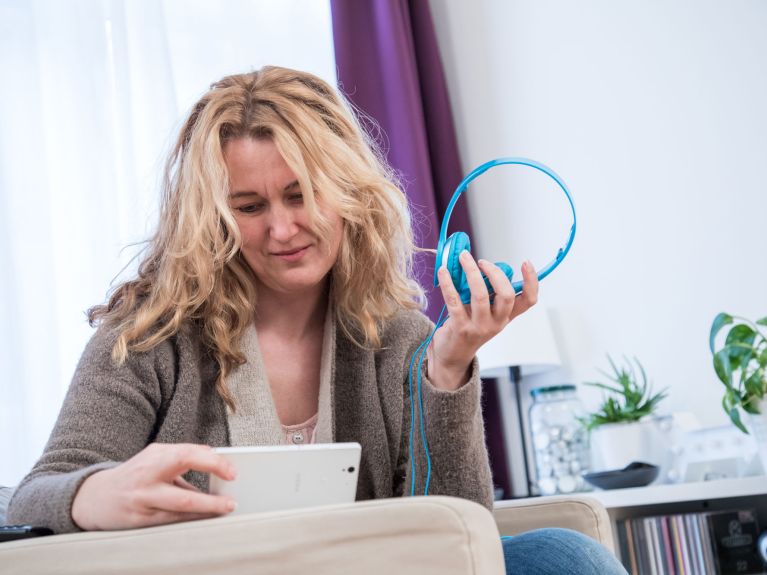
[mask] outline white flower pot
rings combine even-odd
[[[592,430],[590,439],[591,443],[592,471],[603,471],[621,469],[633,462],[642,462],[660,466],[659,478],[655,481],[663,483],[673,465],[670,436],[674,419],[670,416],[644,419],[638,422],[608,424],[602,425]]]

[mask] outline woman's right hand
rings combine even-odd
[[[235,502],[229,497],[203,493],[181,477],[190,470],[215,474],[223,480],[235,479],[235,469],[227,460],[208,446],[191,444],[154,444],[148,446],[129,460],[113,468],[96,472],[84,481],[75,495],[71,511],[72,519],[82,530],[111,530],[143,527],[225,515],[235,509]]]

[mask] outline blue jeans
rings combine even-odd
[[[626,570],[614,555],[598,542],[578,532],[566,529],[554,528],[548,528],[530,531],[511,537],[503,537],[502,541],[507,575],[627,575]]]

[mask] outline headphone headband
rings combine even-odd
[[[544,266],[538,273],[538,279],[542,280],[552,272],[563,260],[571,248],[575,235],[577,222],[574,204],[570,193],[565,183],[553,170],[538,162],[530,159],[519,157],[504,157],[489,161],[472,170],[461,182],[456,189],[447,207],[441,226],[437,253],[441,255],[446,239],[449,220],[458,199],[472,181],[488,170],[496,166],[512,164],[528,166],[543,172],[557,183],[566,196],[572,212],[573,223],[565,246],[559,249],[553,260]],[[435,264],[434,277],[434,287],[439,285],[437,273],[440,265],[439,261]],[[511,283],[518,294],[522,289],[522,281],[517,281]]]

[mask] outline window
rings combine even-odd
[[[187,111],[212,82],[223,76],[275,64],[313,72],[332,83],[336,81],[329,2],[313,0],[71,0],[0,0],[0,161],[0,374],[0,485],[15,485],[40,456],[81,353],[92,332],[83,311],[104,300],[113,278],[130,274],[135,268],[131,261],[154,228],[163,162]]]

